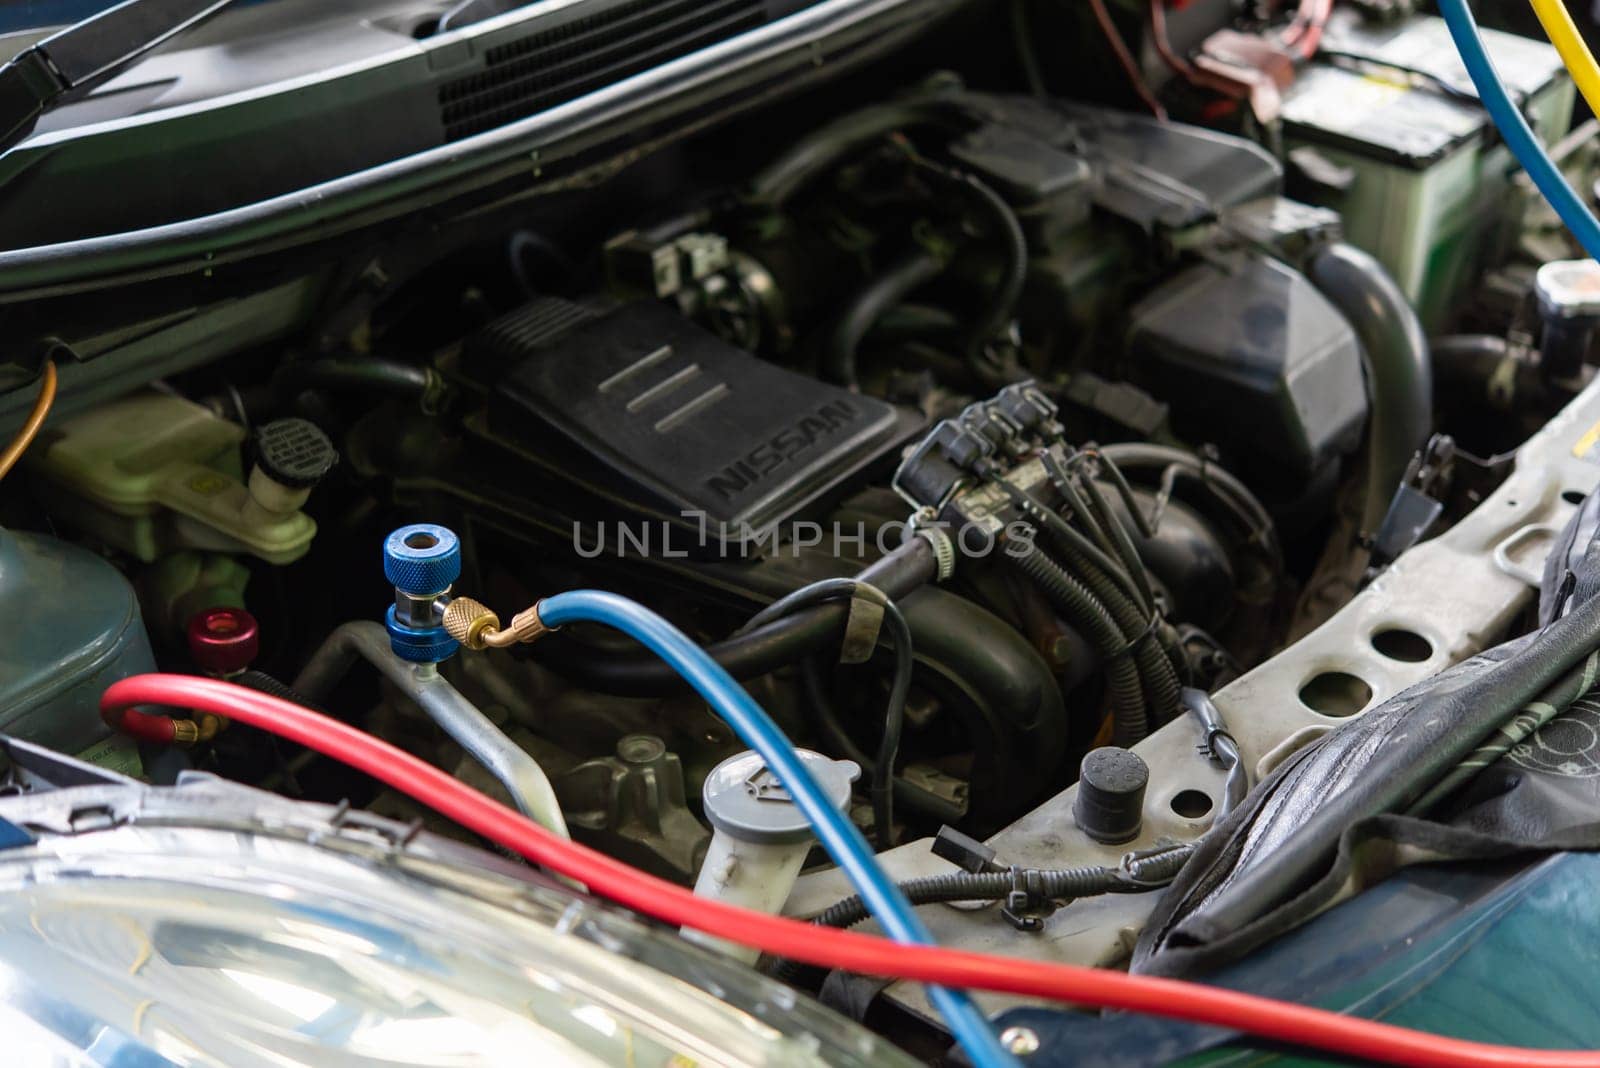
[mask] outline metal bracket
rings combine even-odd
[[[1519,562],[1513,557],[1514,550],[1540,536],[1553,539],[1560,533],[1554,525],[1541,523],[1522,526],[1493,548],[1493,562],[1499,570],[1537,590],[1542,586],[1543,577],[1542,572]]]

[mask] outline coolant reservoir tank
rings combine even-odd
[[[106,687],[120,678],[156,669],[133,589],[116,568],[89,552],[48,537],[0,530],[0,732],[131,774],[139,773],[138,752],[131,742],[112,733],[99,717],[98,700]]]

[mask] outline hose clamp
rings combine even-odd
[[[1001,909],[1002,917],[1016,930],[1027,933],[1040,933],[1044,928],[1044,919],[1056,911],[1056,903],[1046,895],[1042,871],[1013,866],[1009,870],[1011,885]]]
[[[933,551],[936,568],[935,582],[945,582],[954,574],[957,558],[955,542],[937,521],[935,509],[925,506],[914,512],[908,521],[913,536],[924,539]]]

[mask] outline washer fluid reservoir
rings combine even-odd
[[[0,529],[0,732],[130,774],[140,773],[138,752],[132,741],[113,734],[100,718],[97,704],[104,689],[117,679],[156,669],[133,588],[118,570],[94,554],[51,538]]]

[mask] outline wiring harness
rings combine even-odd
[[[893,484],[904,499],[961,531],[994,528],[1006,502],[1020,519],[995,532],[1005,560],[1036,586],[1064,620],[1094,646],[1106,668],[1114,743],[1128,747],[1181,712],[1180,692],[1190,667],[1176,631],[1166,619],[1134,540],[1154,538],[1174,481],[1199,469],[1201,484],[1211,487],[1205,463],[1195,456],[1175,462],[1162,451],[1163,487],[1154,514],[1147,515],[1108,448],[1074,448],[1065,439],[1056,404],[1031,380],[1009,386],[938,424],[899,466]],[[1252,517],[1259,512],[1266,534],[1251,530],[1251,542],[1276,554],[1270,520],[1245,490],[1230,479],[1221,497],[1240,507],[1237,490],[1250,502],[1242,507]]]

